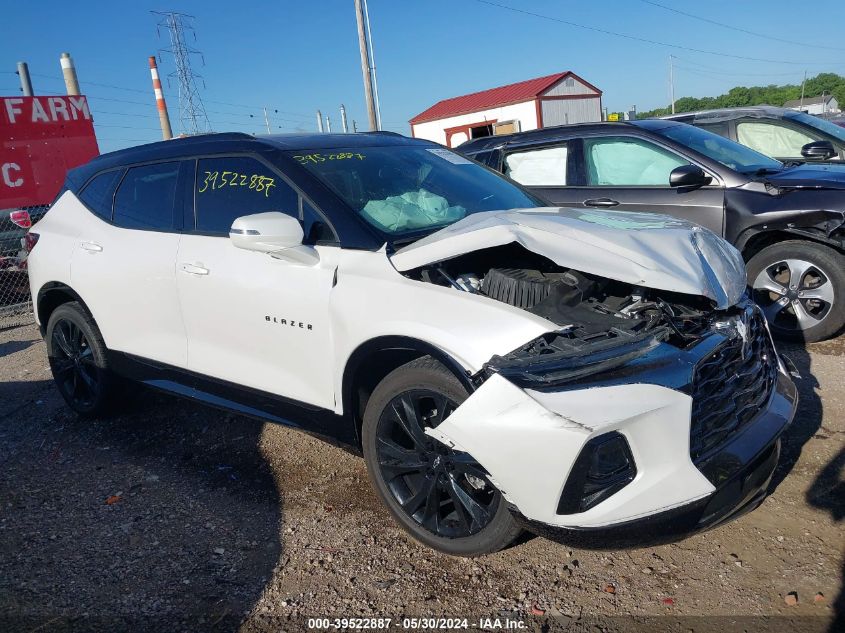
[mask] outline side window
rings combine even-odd
[[[588,184],[594,186],[669,186],[669,176],[672,170],[689,162],[677,155],[640,139],[616,137],[618,138],[585,139],[584,145]]]
[[[794,158],[801,158],[801,148],[806,144],[820,139],[808,135],[796,129],[776,123],[764,121],[742,121],[737,124],[737,138],[738,142],[771,157]]]
[[[517,182],[527,186],[562,186],[566,185],[568,150],[567,144],[555,147],[511,153],[506,156],[504,173]]]
[[[179,162],[169,162],[129,168],[115,195],[113,222],[119,226],[133,229],[174,230],[174,208]]]
[[[323,242],[335,242],[336,238],[333,231],[326,223],[322,216],[305,200],[301,198],[301,213],[299,218],[303,225],[304,239],[304,243],[311,245]]]
[[[109,222],[112,220],[112,206],[115,189],[125,170],[118,169],[100,174],[87,184],[80,194],[79,197],[86,206],[97,216]]]
[[[717,134],[726,138],[730,138],[729,125],[727,121],[721,121],[723,122],[707,123],[696,123],[695,126],[705,130]]]
[[[279,211],[300,219],[298,193],[274,172],[258,160],[247,157],[219,157],[199,160],[195,188],[197,231],[227,235],[234,220],[242,216],[271,211]]]

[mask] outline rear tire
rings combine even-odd
[[[484,471],[468,454],[455,451],[424,433],[423,428],[436,426],[467,398],[467,392],[452,372],[430,357],[426,356],[403,365],[387,375],[371,394],[364,415],[362,434],[364,456],[373,486],[398,523],[417,540],[434,549],[451,555],[471,557],[491,553],[508,546],[521,532],[500,492],[490,483]]]
[[[109,369],[106,346],[93,318],[76,302],[68,302],[57,307],[52,313],[48,321],[45,337],[49,362],[58,390],[70,408],[83,417],[98,416],[110,412],[118,384]]]
[[[754,298],[765,314],[773,335],[782,339],[803,342],[816,342],[832,336],[845,326],[845,256],[832,248],[812,242],[794,240],[781,242],[764,248],[750,259],[747,264],[748,284],[752,287]]]

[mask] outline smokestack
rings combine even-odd
[[[316,114],[318,132],[323,133],[324,131],[322,116],[321,111],[317,109]]]
[[[17,73],[20,77],[21,89],[24,97],[29,97],[33,96],[33,90],[27,64],[26,62],[17,62]]]
[[[172,138],[172,130],[168,112],[157,68],[155,56],[149,56],[149,63],[152,80],[163,138],[164,140],[168,140]]]
[[[79,85],[74,65],[69,53],[66,52],[61,54],[60,61],[66,87],[66,91],[68,95],[80,95]]]
[[[326,132],[331,133],[331,123],[330,116],[326,114],[325,121]]]
[[[347,116],[345,106],[341,103],[340,109],[342,129],[343,133],[347,133],[348,131]]]

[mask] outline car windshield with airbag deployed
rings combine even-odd
[[[368,223],[391,240],[424,235],[475,213],[495,210],[538,207],[543,204],[516,185],[504,180],[486,168],[444,148],[393,146],[338,149],[316,153],[292,152],[288,153]]]

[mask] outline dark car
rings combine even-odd
[[[799,111],[771,106],[756,106],[751,107],[719,109],[672,115],[662,118],[694,125],[733,140],[769,156],[785,162],[840,162],[845,160],[845,129],[831,121]]]
[[[817,341],[837,333],[845,323],[845,168],[830,164],[788,166],[723,137],[683,123],[661,120],[647,120],[632,122],[579,124],[474,140],[459,147],[460,151],[517,181],[554,205],[663,213],[693,221],[728,239],[742,254],[747,266],[748,280],[776,335],[794,340]]]
[[[0,308],[27,300],[29,293],[25,262],[26,250],[23,243],[28,228],[43,216],[45,207],[36,207],[28,209],[13,208],[0,210]]]

